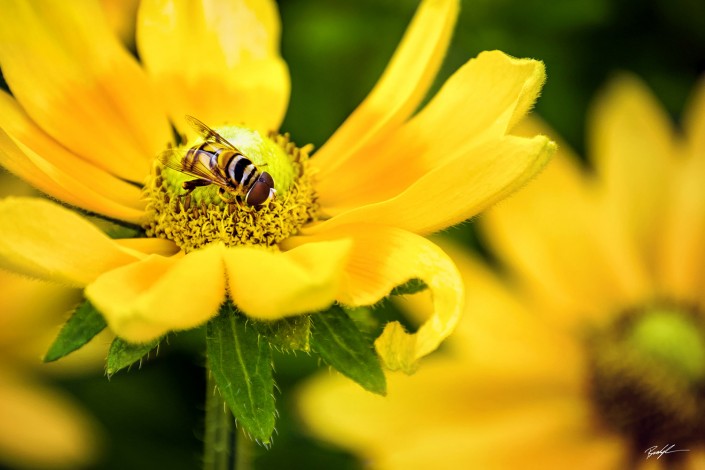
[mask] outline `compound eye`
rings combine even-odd
[[[276,192],[273,188],[274,184],[272,177],[267,172],[263,172],[258,178],[246,195],[246,203],[251,206],[257,206],[264,203],[273,197]]]
[[[267,182],[261,180],[261,178],[255,182],[246,196],[246,203],[251,206],[258,206],[264,203],[273,198],[276,192]]]
[[[266,172],[262,172],[257,181],[260,182],[267,184],[269,188],[274,188],[274,183],[273,179],[270,174]]]
[[[266,201],[269,197],[270,189],[265,183],[258,181],[255,183],[247,194],[246,199],[246,203],[251,206],[256,206],[260,205]]]

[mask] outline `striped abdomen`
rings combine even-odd
[[[259,173],[257,167],[247,158],[239,152],[213,142],[205,142],[190,149],[187,154],[184,169],[188,171],[193,171],[193,168],[200,163],[213,171],[231,184],[233,188],[240,186],[247,192],[255,182]]]

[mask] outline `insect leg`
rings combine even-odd
[[[231,193],[226,191],[224,187],[220,187],[218,191],[218,194],[222,201],[230,205],[230,204],[234,204],[238,202],[238,196],[234,195]]]
[[[198,187],[205,186],[212,184],[212,182],[208,180],[202,179],[194,179],[196,180],[191,180],[183,182],[182,187],[188,192],[185,194],[188,194],[196,188]]]

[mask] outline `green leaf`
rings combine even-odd
[[[391,291],[390,295],[401,295],[414,294],[422,291],[428,288],[428,287],[423,280],[417,278],[413,278],[403,284],[396,287]]]
[[[343,309],[350,319],[352,319],[358,329],[365,335],[375,337],[380,334],[383,326],[381,321],[373,312],[372,307],[348,307],[342,306]]]
[[[95,309],[91,303],[86,300],[75,310],[71,317],[63,326],[53,343],[44,357],[44,362],[51,362],[59,359],[80,348],[87,343],[96,335],[106,327],[106,323],[102,315]]]
[[[314,352],[318,353],[323,360],[343,374],[355,381],[368,391],[382,395],[386,395],[386,378],[374,349],[373,341],[358,330],[354,322],[340,307],[335,306],[327,311],[316,314],[312,318],[313,325],[311,339],[311,345]]]
[[[129,343],[119,338],[115,338],[111,344],[106,363],[106,372],[109,377],[118,371],[131,365],[140,360],[159,344],[160,338],[150,342],[139,344]]]
[[[275,404],[273,392],[274,384],[272,373],[271,351],[268,343],[260,335],[252,322],[237,312],[232,303],[228,302],[221,307],[220,314],[207,324],[207,353],[210,370],[223,397],[237,420],[252,437],[266,444],[270,442],[275,423]]]
[[[260,334],[265,337],[271,347],[290,351],[301,350],[306,352],[310,350],[309,342],[311,327],[310,317],[307,315],[285,318],[281,320],[268,322],[262,321],[253,322]]]

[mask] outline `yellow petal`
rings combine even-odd
[[[8,464],[15,468],[82,468],[97,458],[99,441],[97,434],[99,430],[94,422],[67,396],[5,370],[0,370],[0,452],[4,464]]]
[[[139,0],[99,0],[111,29],[128,49],[134,49],[135,43],[135,37],[136,17]]]
[[[120,245],[128,249],[137,251],[146,254],[157,254],[165,256],[170,256],[178,253],[179,249],[177,245],[170,240],[158,238],[127,238],[125,239],[116,239],[115,242]]]
[[[33,279],[0,269],[0,346],[3,362],[15,362],[35,366],[40,365],[40,359],[47,350],[56,336],[58,329],[66,319],[66,313],[72,311],[81,299],[81,291]]]
[[[669,118],[643,83],[631,76],[622,76],[614,80],[597,102],[589,123],[591,151],[598,172],[604,184],[605,200],[612,219],[608,222],[625,232],[631,245],[636,248],[640,261],[650,273],[655,273],[658,255],[659,227],[663,225],[673,168],[673,160],[676,152]]]
[[[144,203],[141,199],[141,192],[139,188],[115,177],[109,173],[75,156],[40,130],[19,107],[13,98],[1,91],[0,93],[0,164],[44,192],[68,203],[113,218],[138,223],[144,218]]]
[[[483,231],[494,252],[523,279],[528,289],[545,303],[544,314],[556,314],[553,320],[567,326],[581,321],[586,317],[592,318],[612,312],[620,297],[620,283],[603,247],[599,211],[590,188],[574,161],[564,157],[560,149],[558,154],[538,178],[515,195],[484,214],[481,220]]]
[[[321,168],[323,180],[338,165],[359,155],[358,149],[370,141],[386,134],[400,125],[409,117],[424,97],[433,81],[444,57],[458,13],[459,7],[457,0],[425,0],[420,5],[398,48],[382,76],[370,94],[316,154],[316,163]]]
[[[688,146],[691,155],[700,155],[701,159],[705,151],[705,79],[701,79],[697,84],[689,100],[687,108],[684,113],[683,121],[683,125],[687,139]]]
[[[274,253],[254,248],[243,247],[225,250],[224,259],[228,275],[229,294],[236,306],[248,316],[259,319],[272,320],[287,316],[314,312],[324,309],[332,304],[339,293],[344,266],[347,261],[351,243],[347,240],[303,244],[284,253]]]
[[[554,385],[560,383],[564,390],[581,390],[583,378],[586,373],[582,345],[564,331],[557,328],[546,328],[545,318],[547,313],[540,309],[532,310],[533,305],[524,297],[516,286],[510,286],[485,264],[476,259],[467,249],[439,236],[434,239],[451,258],[459,270],[463,280],[465,291],[465,304],[464,313],[454,332],[443,345],[459,362],[456,367],[472,370],[476,381],[495,380],[499,373],[514,380],[536,380],[540,377],[549,378]],[[418,294],[413,296],[402,296],[397,302],[412,319],[423,318],[428,310],[429,300]],[[553,360],[560,355],[562,361]]]
[[[137,43],[140,55],[147,69],[163,94],[173,121],[182,126],[184,114],[193,115],[212,126],[226,123],[241,124],[264,131],[278,129],[286,110],[290,91],[288,69],[279,55],[280,26],[276,4],[272,1],[238,0],[223,1],[215,0],[196,1],[148,0],[141,3],[138,15]]]
[[[298,408],[307,428],[320,437],[368,457],[376,454],[386,446],[391,449],[401,446],[402,434],[408,437],[406,432],[419,427],[427,432],[431,427],[427,419],[437,422],[450,417],[456,417],[468,407],[469,401],[460,399],[462,370],[429,357],[420,370],[410,377],[402,374],[387,373],[389,395],[382,397],[363,391],[339,374],[319,374],[304,384],[298,395]],[[447,379],[453,375],[453,386]],[[442,400],[436,399],[433,395],[443,396]]]
[[[269,320],[295,314],[308,313],[325,308],[335,300],[341,276],[341,266],[345,263],[349,242],[344,240],[306,245],[285,253],[274,253],[250,247],[225,248],[217,244],[180,256],[165,257],[153,255],[141,261],[106,273],[86,288],[86,296],[104,315],[110,327],[119,336],[132,342],[146,342],[170,331],[193,328],[202,324],[216,314],[225,297],[226,278],[230,296],[238,308],[251,317]]]
[[[650,278],[622,232],[616,229],[605,209],[595,182],[581,169],[577,158],[568,145],[559,141],[559,148],[555,157],[542,173],[526,187],[488,212],[481,220],[487,239],[504,261],[521,275],[531,291],[546,303],[541,309],[558,315],[554,320],[571,324],[589,319],[594,321],[610,315],[626,304],[643,300],[650,285]],[[537,119],[531,118],[521,122],[516,131],[522,135],[532,135],[539,131],[550,135],[556,133]]]
[[[0,199],[9,196],[34,197],[41,195],[38,191],[26,182],[15,175],[4,170],[0,170]]]
[[[23,274],[42,279],[65,283],[71,286],[84,286],[106,271],[136,261],[139,256],[123,248],[79,215],[54,203],[45,200],[28,198],[6,198],[0,202],[0,266]]]
[[[171,131],[162,108],[145,75],[135,60],[122,46],[109,29],[99,4],[90,0],[66,2],[49,1],[38,4],[18,0],[3,3],[0,16],[0,61],[5,79],[17,100],[40,127],[75,154],[120,177],[141,183],[147,174],[153,157],[171,138]]]
[[[184,330],[199,326],[214,316],[225,299],[225,275],[222,258],[223,246],[212,245],[183,256],[164,257],[157,255],[151,255],[141,261],[107,272],[85,288],[85,295],[104,316],[111,330],[120,337],[130,342],[139,343],[147,342],[174,330]]]
[[[47,194],[64,201],[78,206],[81,202],[72,200],[72,195],[41,171],[39,169],[17,145],[7,133],[2,129],[0,129],[0,164],[14,175],[21,178],[25,181],[30,183],[36,189],[33,191],[26,191],[22,190],[18,192],[6,191],[10,195],[37,196],[40,194],[35,190],[38,189]]]
[[[663,247],[661,260],[662,282],[666,290],[664,293],[667,297],[705,304],[702,287],[705,282],[705,199],[705,190],[703,186],[703,175],[705,175],[705,80],[703,80],[691,99],[684,121],[687,140],[681,146],[683,154],[678,162],[673,181],[673,195],[667,221],[663,224]]]
[[[692,447],[684,465],[684,470],[697,470],[705,467],[705,446],[699,444]]]
[[[317,188],[321,203],[327,214],[332,215],[363,205],[382,201],[394,197],[418,180],[454,161],[473,158],[473,151],[489,141],[501,138],[507,133],[514,120],[523,115],[536,98],[545,79],[545,71],[542,63],[534,60],[512,58],[498,51],[483,53],[460,68],[445,84],[429,104],[413,119],[381,140],[370,143],[334,171],[325,168],[321,169],[320,183]],[[436,186],[446,187],[438,181],[445,181],[447,176],[433,182]],[[464,174],[471,172],[471,163]]]
[[[419,359],[433,351],[452,332],[460,317],[463,305],[463,289],[460,277],[452,262],[439,247],[426,239],[405,231],[390,227],[361,224],[345,226],[310,237],[298,237],[284,241],[284,246],[296,246],[321,240],[351,239],[354,243],[345,269],[345,278],[337,300],[343,304],[351,306],[363,306],[372,305],[388,295],[393,288],[412,279],[420,279],[426,283],[433,297],[433,311],[416,333],[408,334],[398,322],[390,323],[375,343],[378,352],[388,369],[410,372],[414,370]]]
[[[477,214],[521,186],[531,178],[543,167],[555,150],[554,144],[542,135],[529,139],[506,135],[502,140],[489,142],[472,149],[466,149],[466,153],[427,173],[399,195],[388,200],[356,208],[311,227],[307,232],[316,233],[351,223],[376,223],[394,226],[420,234],[428,234],[461,222]],[[385,184],[385,180],[380,180],[378,184]]]
[[[584,404],[580,407],[559,398],[545,403],[505,409],[495,415],[485,417],[485,422],[479,423],[456,422],[442,427],[400,434],[407,437],[406,443],[380,449],[366,460],[373,463],[373,468],[390,470],[435,468],[452,470],[461,468],[495,470],[520,468],[527,470],[566,469],[582,470],[630,468],[631,457],[627,443],[618,436],[585,429],[590,422],[592,410]]]
[[[413,376],[388,374],[388,397],[380,397],[365,392],[338,375],[322,374],[305,384],[299,395],[299,408],[306,425],[318,436],[357,453],[376,468],[402,469],[413,468],[470,468],[493,469],[516,468],[565,468],[568,456],[588,457],[587,449],[599,452],[587,462],[617,464],[626,456],[628,448],[620,440],[592,429],[594,412],[588,401],[547,381],[513,380],[510,375],[498,378],[474,376],[472,369],[450,358],[443,360],[430,360]],[[612,465],[592,467],[587,464],[579,466],[581,462],[569,462],[579,468],[622,468]]]
[[[691,302],[705,302],[702,287],[705,281],[705,247],[702,242],[705,238],[705,190],[703,186],[705,171],[705,158],[701,155],[689,154],[676,171],[673,179],[674,185],[671,208],[663,225],[663,246],[660,266],[664,290],[663,295]]]

